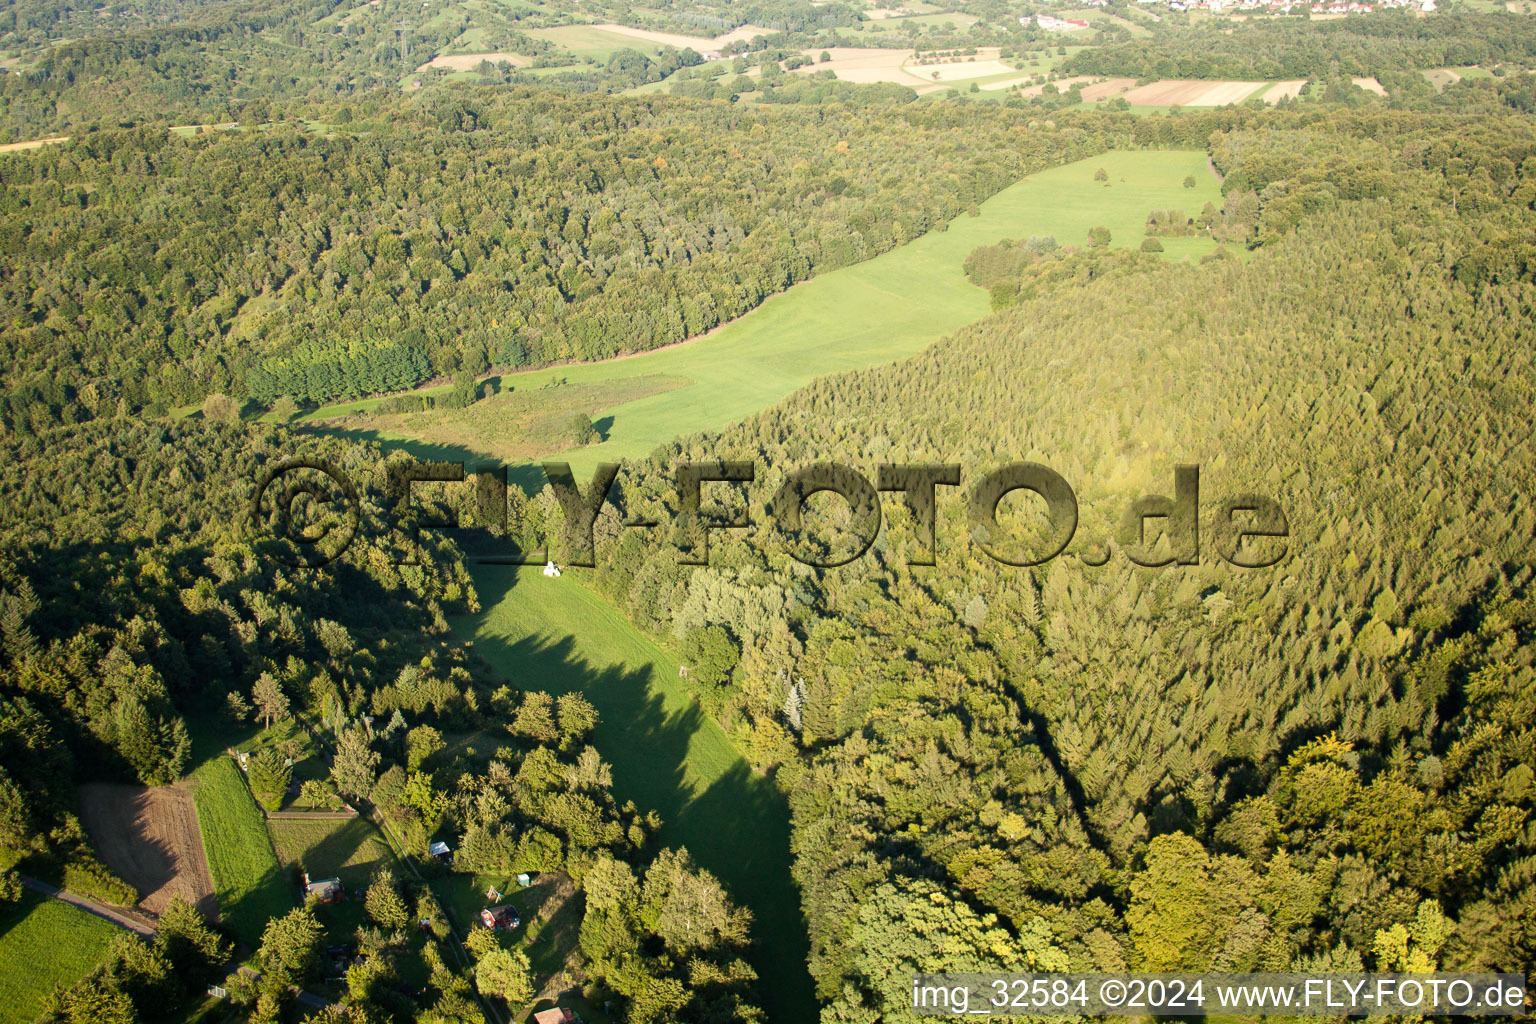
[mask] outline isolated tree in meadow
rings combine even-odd
[[[408,909],[399,892],[393,873],[386,869],[376,874],[366,893],[365,900],[365,910],[369,918],[381,927],[392,931],[402,929],[409,923],[410,917]]]
[[[290,396],[284,395],[278,397],[271,407],[272,414],[276,416],[280,422],[289,422],[297,413],[299,408],[297,402]]]
[[[332,777],[341,792],[358,797],[366,797],[373,787],[377,768],[381,759],[379,754],[371,750],[366,735],[361,727],[351,727],[344,730],[338,740],[337,750],[332,765]]]
[[[262,750],[250,759],[248,774],[251,790],[263,807],[270,811],[279,809],[292,777],[292,767],[277,749],[269,747]]]
[[[279,683],[268,673],[263,672],[257,679],[252,690],[252,699],[256,714],[262,718],[265,728],[269,728],[274,720],[281,721],[288,717],[290,708],[288,700]]]
[[[1099,182],[1107,181],[1109,176],[1107,170],[1101,167],[1094,172],[1094,181]]]
[[[298,800],[312,810],[327,803],[330,795],[321,782],[315,779],[305,780],[301,786]]]
[[[202,405],[202,412],[205,419],[218,422],[231,423],[235,422],[239,419],[240,407],[238,402],[226,395],[215,392],[205,398]]]
[[[1108,245],[1112,239],[1110,229],[1104,226],[1094,226],[1089,233],[1089,244],[1093,247],[1104,247]]]
[[[574,445],[588,445],[598,439],[598,433],[589,416],[584,413],[577,413],[570,419],[570,436]]]
[[[818,56],[818,62],[824,63],[833,60],[829,52],[823,49]]]
[[[475,980],[478,991],[483,995],[501,998],[514,1008],[519,1008],[532,999],[534,992],[530,963],[525,953],[520,950],[510,951],[498,948],[489,951],[479,960],[475,968]]]
[[[1164,251],[1164,246],[1158,238],[1149,236],[1143,239],[1140,245],[1140,251],[1145,252],[1156,253]]]
[[[1183,180],[1183,188],[1192,189],[1197,186],[1197,181],[1194,175],[1187,175]]]
[[[318,963],[324,940],[324,930],[316,918],[311,907],[306,906],[292,911],[280,918],[271,919],[264,931],[259,950],[258,957],[262,973],[293,983],[299,983],[306,979]]]

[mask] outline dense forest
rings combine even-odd
[[[354,960],[333,972],[323,908],[294,897],[307,874],[273,860],[274,907],[170,905],[149,942],[123,936],[43,1007],[46,1024],[181,1022],[217,982],[244,1023],[298,1020],[297,990],[332,984],[320,1024],[497,1024],[533,1000],[536,946],[449,920],[447,886],[530,871],[563,879],[576,923],[562,981],[623,1024],[762,1024],[761,921],[615,783],[592,702],[529,671],[498,672],[449,626],[482,602],[454,534],[399,530],[391,481],[409,458],[379,445],[254,420],[451,378],[447,394],[390,398],[380,413],[475,405],[487,371],[615,357],[699,336],[805,279],[885,253],[967,213],[1026,174],[1111,151],[1176,148],[1208,156],[1220,200],[1146,210],[1144,239],[1013,237],[972,250],[963,270],[992,312],[905,362],[824,378],[720,434],[680,438],[622,470],[597,527],[597,567],[559,585],[590,586],[682,662],[675,682],[784,796],[813,978],[824,1024],[902,1022],[911,972],[987,970],[1536,970],[1536,639],[1530,326],[1536,263],[1536,22],[1512,14],[1303,18],[1104,24],[1071,54],[994,0],[963,5],[973,26],[883,26],[849,3],[534,5],[136,0],[110,7],[29,0],[0,12],[0,129],[9,140],[66,132],[68,141],[0,157],[0,915],[25,905],[24,875],[126,908],[140,896],[90,842],[80,792],[89,783],[175,784],[215,763],[256,810],[350,802],[421,871],[374,873],[361,892]],[[962,37],[1058,58],[1051,75],[1312,80],[1298,100],[1158,115],[1078,109],[1081,89],[981,99],[841,80],[807,66],[802,47],[959,45]],[[938,487],[935,557],[915,509],[890,493],[868,553],[834,569],[795,560],[767,505],[789,470],[815,462],[958,464],[961,483]],[[358,482],[359,541],[316,570],[252,490],[292,457],[324,461]],[[1079,525],[1063,556],[1035,566],[1001,562],[1039,538],[1030,504],[1007,498],[995,531],[969,519],[965,500],[984,473],[1023,460],[1049,465],[1075,489]],[[750,459],[751,485],[710,484],[705,515],[745,512],[748,528],[714,532],[708,566],[682,563],[672,531],[626,525],[676,520],[678,463]],[[718,61],[655,46],[575,59],[533,31],[598,19],[704,35],[760,25]],[[1199,466],[1198,533],[1125,515],[1139,496],[1176,495],[1176,466]],[[556,496],[512,490],[504,528],[527,551],[562,531]],[[446,83],[414,69],[463,38],[528,57]],[[1259,494],[1285,512],[1285,535],[1234,540],[1226,521]],[[805,504],[812,551],[853,525],[843,503],[823,493]],[[231,742],[277,726],[293,732],[236,769]],[[1497,77],[1434,82],[1420,71],[1475,63]],[[1158,255],[1195,237],[1213,251],[1195,263]],[[583,412],[565,433],[586,444],[599,429]],[[428,851],[449,836],[453,872]],[[1350,84],[1373,74],[1386,97]]]
[[[76,782],[105,779],[174,782],[190,765],[194,733],[225,730],[252,716],[283,719],[298,713],[318,724],[335,751],[328,790],[371,802],[418,855],[442,831],[462,836],[461,865],[469,869],[562,872],[590,881],[580,940],[591,977],[632,1008],[631,1021],[756,1021],[752,971],[742,958],[752,920],[685,851],[657,848],[657,818],[611,798],[612,772],[589,742],[597,714],[581,696],[515,691],[457,644],[445,648],[446,613],[478,606],[459,554],[442,542],[389,557],[383,456],[371,446],[296,438],[275,430],[190,421],[166,425],[120,419],[54,431],[46,444],[12,435],[0,460],[0,528],[9,543],[0,581],[4,657],[0,672],[0,857],[7,871],[58,877],[77,892],[131,905],[134,894],[95,859],[74,812]],[[483,1021],[469,978],[450,969],[449,931],[430,889],[386,878],[369,897],[368,961],[347,978],[351,1020]],[[60,997],[47,1020],[65,1024],[178,1020],[205,981],[220,977],[231,945],[182,904],[150,947],[125,937],[96,971]],[[363,511],[375,542],[348,549],[325,575],[286,568],[263,536],[230,516],[263,468],[297,451],[347,467],[365,481]],[[288,986],[318,978],[323,941],[311,906],[269,923],[254,954],[266,980],[235,991],[258,1021],[274,1021],[292,1005]],[[530,996],[527,957],[481,938],[471,943],[482,997],[493,974],[523,979],[494,992],[509,999]],[[487,760],[445,749],[442,733],[480,728],[505,737]],[[420,957],[431,967],[431,997],[402,1000],[397,981],[405,960]],[[410,951],[404,927],[430,919],[438,944]],[[252,766],[252,789],[261,792],[263,764]]]
[[[1450,14],[1424,19],[1406,11],[1391,11],[1333,21],[1298,21],[1291,19],[1262,19],[1229,24],[1224,22],[1164,30],[1149,38],[1084,49],[1073,54],[1062,67],[1072,74],[1126,75],[1135,77],[1256,80],[1309,78],[1322,79],[1335,75],[1374,76],[1384,72],[1511,62],[1524,67],[1536,59],[1536,23],[1522,16]]]
[[[1069,965],[1077,969],[1396,969],[1414,955],[1450,967],[1529,971],[1533,828],[1531,514],[1527,312],[1536,293],[1530,247],[1536,144],[1525,121],[1343,113],[1216,130],[1211,149],[1228,197],[1211,219],[1232,243],[1257,249],[1246,263],[1225,252],[1195,265],[1034,240],[977,254],[970,269],[986,283],[1015,274],[1009,307],[903,365],[829,378],[731,431],[660,452],[663,466],[688,458],[755,458],[757,482],[723,501],[766,524],[764,503],[787,468],[824,458],[856,462],[872,479],[875,462],[960,462],[969,478],[1015,458],[1046,462],[1072,482],[1082,509],[1070,556],[1028,570],[996,564],[967,542],[962,503],[941,487],[938,566],[923,568],[909,516],[889,501],[889,523],[864,559],[827,571],[795,563],[765,526],[735,541],[716,535],[710,568],[679,566],[674,549],[628,532],[600,547],[599,586],[641,624],[694,652],[699,697],[793,796],[797,862],[827,1021],[902,1019],[883,980],[907,971]],[[1197,566],[1141,569],[1126,561],[1118,517],[1135,494],[1172,494],[1174,462],[1200,465],[1203,515],[1238,491],[1270,494],[1290,517],[1285,558],[1271,570],[1238,570],[1206,550]],[[663,517],[675,501],[660,465],[621,475],[622,517]],[[525,531],[559,516],[546,492],[520,511]],[[847,528],[845,506],[828,498],[822,529]]]
[[[1020,133],[1015,119],[990,109],[942,106],[890,110],[875,124],[857,111],[771,111],[481,90],[431,97],[400,109],[346,105],[326,115],[346,123],[321,136],[286,126],[181,139],[157,129],[97,132],[71,145],[0,158],[0,209],[6,212],[0,285],[8,404],[0,414],[12,431],[143,410],[156,414],[220,391],[270,406],[280,396],[311,403],[408,388],[438,374],[616,355],[676,342],[741,314],[800,279],[877,255],[964,211],[1029,171],[1090,154],[1108,144],[1101,126]]]

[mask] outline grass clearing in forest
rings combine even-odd
[[[485,611],[456,621],[454,626],[511,685],[556,693],[581,691],[600,713],[594,744],[613,768],[614,796],[660,812],[664,820],[659,842],[670,847],[686,846],[697,862],[722,880],[737,902],[750,908],[755,918],[753,963],[762,978],[761,990],[772,1021],[814,1020],[815,1006],[805,959],[808,949],[799,896],[790,876],[788,808],[772,782],[751,770],[719,725],[698,707],[680,677],[677,658],[639,633],[606,601],[581,584],[582,569],[557,579],[544,578],[537,569],[479,565],[472,571]]]
[[[263,816],[233,759],[221,754],[212,757],[193,773],[198,821],[223,925],[253,948],[257,945],[268,920],[284,915],[296,905],[294,891],[278,863]]]
[[[422,445],[424,451],[483,453],[507,462],[525,462],[572,445],[572,417],[581,412],[589,416],[601,437],[608,423],[600,414],[604,409],[691,385],[691,380],[679,376],[645,375],[579,384],[566,384],[558,377],[537,388],[514,386],[460,409],[433,409],[419,412],[355,416],[331,424],[338,433],[350,437],[385,437],[407,435]],[[480,386],[502,387],[503,378],[490,378]]]
[[[608,60],[614,52],[623,49],[633,49],[646,53],[656,53],[656,45],[629,35],[612,32],[593,25],[578,25],[528,29],[527,34],[536,38],[543,39],[570,52],[579,57],[591,57],[604,61]]]
[[[28,890],[17,903],[0,909],[0,1024],[24,1024],[33,1020],[43,1009],[43,1001],[57,986],[68,987],[84,976],[102,959],[112,938],[121,931],[110,923],[62,902]]]
[[[359,927],[367,924],[363,901],[355,897],[355,890],[366,889],[377,870],[390,867],[399,883],[409,882],[411,875],[399,862],[386,841],[366,819],[359,818],[310,820],[275,818],[265,822],[272,845],[287,877],[294,880],[302,869],[313,879],[339,877],[348,893],[345,900],[335,904],[322,904],[317,910],[317,918],[326,929],[331,942],[348,942]]]
[[[599,444],[542,452],[540,457],[558,454],[584,479],[599,462],[646,456],[657,446],[693,432],[716,430],[764,408],[820,376],[902,359],[990,312],[989,294],[966,279],[961,265],[972,249],[1008,238],[1053,234],[1062,245],[1085,245],[1092,226],[1110,227],[1113,246],[1135,248],[1142,242],[1148,210],[1175,207],[1197,216],[1206,201],[1221,202],[1220,192],[1201,151],[1112,152],[1031,175],[979,205],[979,216],[961,215],[947,225],[873,259],[822,274],[767,299],[759,308],[705,335],[671,347],[604,362],[567,365],[502,376],[499,386],[517,391],[543,388],[557,380],[574,387],[650,376],[685,379],[691,384],[604,407],[593,417],[605,439]],[[495,456],[472,443],[433,446],[403,433],[376,430],[366,436],[436,458]],[[1216,243],[1204,238],[1164,238],[1165,259],[1195,258],[1213,250]],[[343,403],[309,414],[305,419],[374,407],[379,399]],[[1108,182],[1093,180],[1098,168],[1106,170]],[[1182,187],[1186,176],[1194,178],[1194,188]]]

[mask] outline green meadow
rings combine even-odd
[[[656,53],[658,48],[656,44],[647,40],[602,29],[592,25],[573,25],[544,28],[535,28],[527,30],[528,35],[548,41],[569,51],[577,57],[591,57],[605,61],[616,51],[624,49],[633,49],[643,53]]]
[[[679,660],[632,628],[609,603],[581,585],[579,573],[548,580],[535,568],[478,566],[473,574],[485,612],[456,621],[455,627],[512,685],[556,693],[581,690],[601,714],[594,744],[613,767],[614,795],[663,815],[662,844],[687,847],[695,860],[722,880],[738,902],[750,908],[754,916],[754,958],[770,1019],[777,1021],[814,1021],[816,1012],[806,961],[808,944],[797,892],[790,877],[788,807],[770,780],[751,771],[719,725],[701,711],[678,676]]]
[[[557,453],[583,477],[599,462],[644,457],[659,445],[688,434],[716,430],[768,406],[820,376],[905,358],[989,312],[988,294],[965,279],[961,264],[974,248],[1006,238],[1053,234],[1061,244],[1083,245],[1095,225],[1110,227],[1114,247],[1139,247],[1149,209],[1178,207],[1195,216],[1206,202],[1222,200],[1203,153],[1191,151],[1109,153],[1031,175],[980,205],[980,216],[963,216],[897,249],[870,260],[821,275],[768,299],[757,309],[707,335],[673,347],[618,360],[561,366],[500,377],[501,389],[541,388],[556,383],[585,384],[644,375],[686,379],[687,385],[595,411],[603,442]],[[452,446],[411,445],[418,437],[385,429],[341,432],[400,444],[425,457],[452,458],[494,454],[468,443]],[[1215,247],[1208,238],[1164,239],[1165,259],[1200,257]],[[369,410],[378,399],[337,404],[309,414],[309,419]],[[1109,174],[1106,183],[1093,180],[1100,167]],[[1195,188],[1182,187],[1185,176],[1194,176]]]
[[[264,816],[251,795],[242,774],[232,758],[217,754],[196,770],[194,795],[200,830],[224,926],[252,949],[259,944],[267,920],[284,915],[296,905],[294,887],[285,879],[268,834]]]
[[[0,1024],[24,1024],[34,1019],[43,1009],[43,1000],[57,987],[68,987],[87,974],[103,958],[109,944],[119,930],[107,922],[60,901],[27,890],[16,904],[7,906],[0,914]]]

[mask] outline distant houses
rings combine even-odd
[[[1065,32],[1091,28],[1088,21],[1077,19],[1063,19],[1048,15],[1040,14],[1033,17],[1034,23],[1043,30]],[[1027,26],[1029,22],[1028,17],[1021,17],[1019,21]]]

